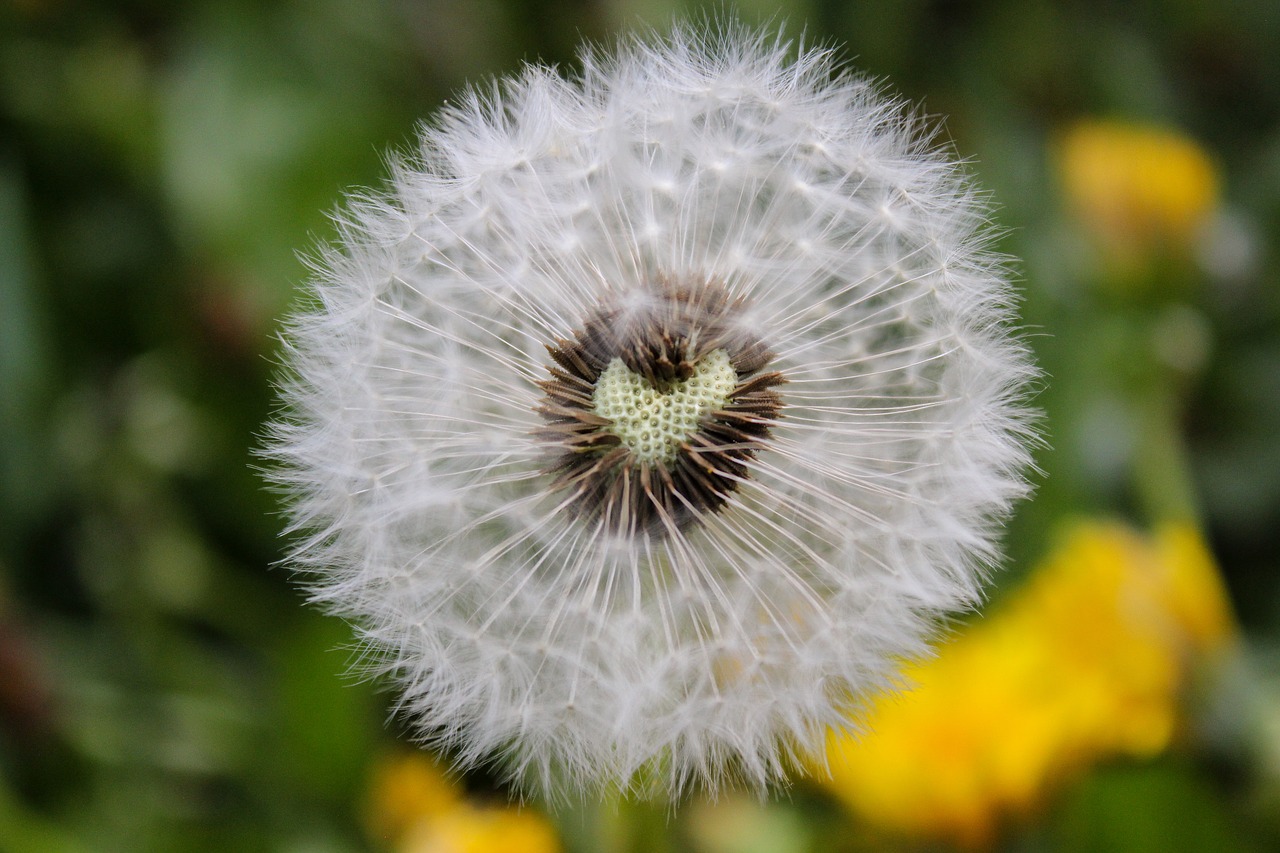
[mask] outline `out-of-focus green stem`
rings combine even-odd
[[[616,794],[604,796],[599,803],[584,803],[575,808],[561,812],[559,820],[569,853],[671,853],[676,847],[670,810],[665,804],[649,802]]]
[[[1187,452],[1180,425],[1181,403],[1169,377],[1161,377],[1166,381],[1159,381],[1146,391],[1142,402],[1140,443],[1134,461],[1134,487],[1143,512],[1152,525],[1174,521],[1196,521],[1200,515]]]

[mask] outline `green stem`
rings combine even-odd
[[[599,803],[582,803],[571,809],[560,810],[559,822],[568,849],[574,853],[669,853],[675,849],[671,812],[665,804],[655,803],[616,794],[604,796]]]
[[[1187,452],[1180,426],[1181,403],[1168,378],[1163,376],[1164,382],[1158,381],[1147,392],[1143,401],[1141,443],[1135,458],[1135,487],[1140,505],[1149,523],[1156,524],[1174,521],[1196,521],[1200,515]]]

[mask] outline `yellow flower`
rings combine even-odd
[[[1122,261],[1137,261],[1164,251],[1180,252],[1192,245],[1218,203],[1219,179],[1212,161],[1195,142],[1173,131],[1119,122],[1084,121],[1071,128],[1062,139],[1060,153],[1061,176],[1069,205],[1102,246]]]
[[[1235,636],[1235,621],[1213,557],[1197,530],[1189,524],[1171,524],[1159,530],[1155,543],[1161,556],[1159,564],[1163,573],[1163,587],[1167,590],[1169,605],[1179,623],[1188,633],[1188,638],[1194,646],[1208,652],[1216,652],[1230,646]]]
[[[434,760],[425,753],[415,752],[386,757],[375,765],[368,798],[367,817],[371,832],[377,838],[396,839],[424,818],[440,817],[458,808],[461,803],[461,793]]]
[[[1150,540],[1117,525],[1090,523],[1071,528],[1061,546],[999,610],[943,647],[938,657],[908,671],[916,689],[880,699],[866,720],[866,735],[833,734],[827,743],[833,793],[869,821],[914,835],[946,838],[976,848],[992,842],[1001,821],[1033,811],[1053,785],[1102,758],[1119,755],[1146,757],[1164,750],[1177,730],[1179,698],[1193,659],[1226,646],[1232,633],[1231,613],[1210,555],[1193,527],[1172,525]]]
[[[397,849],[398,853],[559,853],[561,847],[554,831],[545,818],[530,811],[504,807],[479,808],[463,806],[435,820],[421,822]]]
[[[369,795],[368,820],[373,835],[392,844],[396,853],[559,853],[561,848],[555,831],[545,818],[533,811],[499,806],[479,806],[467,801],[462,792],[446,775],[437,762],[425,753],[415,752],[385,758],[376,765]]]

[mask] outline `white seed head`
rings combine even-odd
[[[397,165],[389,193],[353,203],[339,243],[318,266],[314,306],[295,317],[288,337],[287,413],[274,425],[271,447],[299,537],[292,559],[317,600],[358,625],[373,671],[391,673],[425,741],[448,748],[463,764],[497,758],[524,789],[552,794],[610,786],[678,791],[691,782],[768,784],[894,678],[899,660],[923,652],[940,615],[976,603],[1000,519],[1024,489],[1029,417],[1022,401],[1034,369],[1011,331],[1010,293],[1000,260],[987,251],[986,209],[955,163],[931,148],[911,114],[835,64],[829,52],[799,48],[731,24],[708,36],[692,29],[583,56],[583,71],[568,80],[541,66],[457,101],[425,130],[418,158]]]

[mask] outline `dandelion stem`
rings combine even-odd
[[[1142,428],[1140,445],[1134,462],[1135,488],[1141,511],[1153,525],[1170,522],[1195,522],[1200,516],[1188,454],[1181,428],[1181,399],[1169,377],[1161,377],[1144,396],[1141,405]]]

